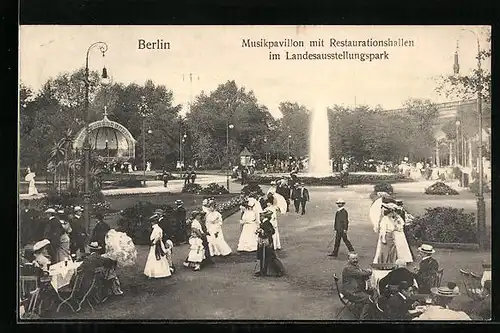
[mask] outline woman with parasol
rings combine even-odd
[[[30,170],[29,166],[27,169],[27,174],[25,177],[25,181],[29,182],[28,193],[28,195],[37,195],[38,193],[38,192],[35,185],[35,180],[36,174]]]

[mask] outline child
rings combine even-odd
[[[171,240],[167,240],[165,243],[166,251],[167,249],[166,254],[167,260],[169,263],[171,273],[174,273],[175,269],[172,258],[174,244],[173,243]]]
[[[189,241],[190,247],[190,251],[188,257],[187,263],[185,263],[185,267],[193,267],[193,271],[199,271],[201,262],[205,259],[205,252],[202,240],[198,234],[193,230],[190,237]]]

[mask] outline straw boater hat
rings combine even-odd
[[[345,201],[342,199],[338,199],[336,202],[336,204],[345,204]]]
[[[74,209],[75,212],[81,212],[85,210],[80,206],[75,206]]]
[[[425,254],[431,254],[435,253],[435,251],[431,245],[425,244],[423,244],[417,249],[421,252]]]
[[[446,286],[441,286],[443,287],[435,287],[431,288],[431,293],[437,296],[444,297],[455,297],[461,294],[460,293],[455,289],[450,289],[450,288]]]
[[[56,212],[54,208],[49,208],[44,212],[46,213],[50,213],[55,214]]]
[[[92,250],[100,250],[103,248],[96,242],[91,242],[89,245],[89,249]]]
[[[276,185],[276,180],[275,182],[274,180],[270,182],[270,185]]]
[[[41,249],[50,244],[50,241],[48,239],[44,239],[34,244],[33,249],[33,251],[37,251]]]
[[[181,200],[177,200],[174,202],[178,205],[182,205],[183,203],[183,201]]]

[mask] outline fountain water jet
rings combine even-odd
[[[308,170],[307,174],[316,177],[326,177],[332,175],[332,169],[330,163],[330,153],[329,130],[329,126],[327,110],[326,108],[317,108],[312,111],[309,129],[309,157]]]

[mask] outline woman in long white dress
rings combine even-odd
[[[258,228],[259,222],[259,216],[257,212],[254,208],[257,202],[250,197],[246,204],[243,208],[243,213],[240,222],[242,229],[237,247],[237,251],[248,252],[252,252],[257,251],[258,237],[256,233]]]
[[[159,227],[157,217],[153,215],[152,226],[152,231],[150,237],[151,244],[150,249],[147,260],[144,270],[144,274],[150,278],[159,278],[168,277],[172,275],[170,268],[166,255],[167,249],[162,241],[163,235],[163,230]]]
[[[394,241],[397,253],[397,258],[404,260],[407,264],[413,262],[413,257],[406,237],[404,231],[404,221],[399,214],[398,215],[394,210],[391,215],[394,222],[395,228],[393,232]]]
[[[278,213],[278,208],[273,205],[271,199],[266,200],[267,205],[264,211],[271,211],[272,215],[270,221],[272,225],[274,228],[275,232],[272,236],[273,242],[273,247],[276,251],[281,249],[280,237],[278,227],[278,217],[277,219]]]
[[[216,210],[216,206],[215,202],[211,202],[208,206],[208,212],[206,215],[206,223],[207,231],[211,235],[207,237],[209,244],[209,248],[211,256],[226,256],[232,253],[231,249],[225,240],[222,229],[223,222],[222,215]]]
[[[383,214],[384,215],[380,221],[378,228],[378,239],[376,251],[373,263],[378,264],[394,264],[397,258],[397,254],[396,245],[394,239],[394,231],[396,227],[393,219],[391,215],[391,210],[387,209],[384,209]]]
[[[28,195],[37,195],[38,193],[38,192],[35,185],[35,178],[36,176],[34,172],[28,171],[28,173],[25,178],[26,179],[24,180],[29,182]]]

